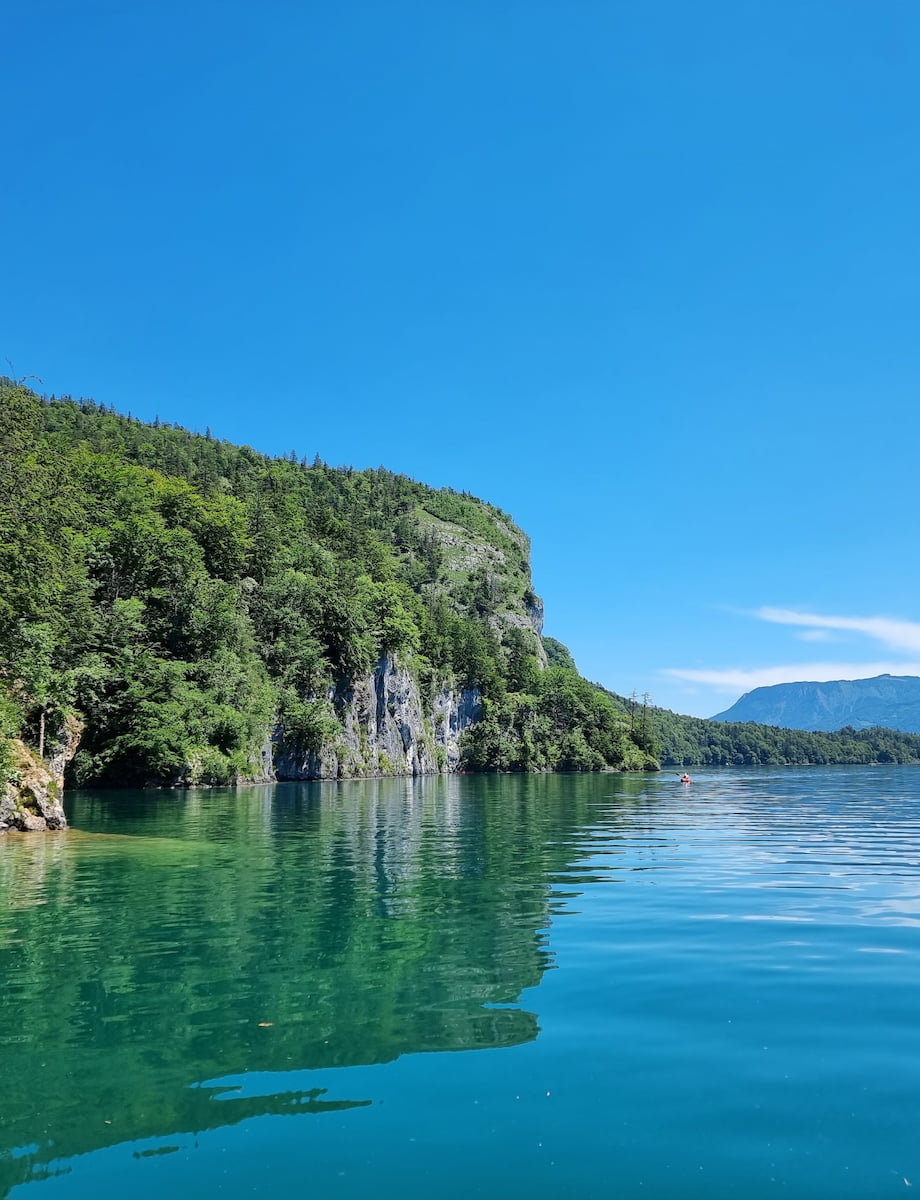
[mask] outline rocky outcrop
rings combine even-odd
[[[427,533],[434,538],[444,552],[450,572],[471,572],[482,569],[493,570],[506,566],[507,557],[503,550],[481,537],[476,536],[460,526],[428,516],[424,526]],[[500,528],[507,535],[509,530],[503,523]]]
[[[541,598],[533,593],[531,593],[524,598],[525,610],[530,620],[532,627],[538,638],[542,640],[542,634],[544,623],[544,606]]]
[[[64,768],[76,752],[82,732],[82,724],[75,718],[68,716],[48,746],[49,754],[45,759],[40,759],[34,750],[18,739],[12,741],[12,774],[0,790],[0,832],[9,830],[36,831],[63,829],[67,825],[62,802]]]
[[[481,576],[496,606],[488,618],[489,625],[501,641],[510,630],[521,629],[534,633],[533,652],[543,669],[548,665],[542,639],[544,612],[542,600],[531,590],[529,568],[530,540],[524,532],[494,510],[490,510],[490,518],[505,549],[488,538],[456,524],[425,514],[423,528],[439,546],[444,556],[444,569],[448,591],[453,587],[463,604],[464,583],[473,575]]]
[[[442,688],[436,695],[433,703],[436,748],[442,746],[444,754],[443,770],[456,771],[461,761],[460,740],[462,733],[482,719],[482,696],[480,690],[475,688],[455,689]]]
[[[464,730],[481,718],[481,695],[477,689],[458,689],[444,686],[425,698],[414,675],[391,655],[382,656],[373,671],[330,691],[327,696],[332,733],[324,737],[320,746],[308,749],[287,745],[280,730],[275,735],[274,772],[279,780],[328,779],[380,775],[418,775],[455,770],[460,761],[460,738]]]

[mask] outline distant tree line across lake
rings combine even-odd
[[[848,727],[836,732],[813,732],[768,726],[749,722],[739,723],[715,721],[681,715],[661,708],[653,708],[648,719],[654,732],[655,749],[662,766],[707,766],[908,763],[920,763],[920,736],[884,728],[856,729]]]

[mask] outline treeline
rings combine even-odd
[[[718,722],[681,715],[655,707],[650,714],[658,755],[663,766],[695,766],[920,763],[920,736],[877,727],[858,731],[850,727],[831,733],[794,730],[751,723]]]
[[[41,752],[66,712],[79,714],[86,731],[72,770],[77,783],[226,782],[251,776],[269,729],[286,742],[314,751],[336,732],[330,697],[343,681],[368,673],[385,653],[410,664],[422,692],[447,683],[481,691],[486,719],[468,743],[469,769],[592,769],[649,764],[648,747],[633,738],[621,704],[586,687],[569,660],[544,672],[547,655],[525,617],[539,602],[531,587],[528,540],[503,512],[462,493],[434,489],[383,469],[358,471],[290,456],[277,458],[161,423],[146,424],[86,401],[44,400],[11,381],[0,382],[0,732],[22,736]]]
[[[625,771],[657,768],[656,745],[650,724],[630,722],[622,704],[565,666],[549,666],[544,672],[532,671],[526,682],[511,678],[519,690],[484,701],[484,716],[467,737],[465,762],[470,770],[542,771],[598,771],[612,765]]]

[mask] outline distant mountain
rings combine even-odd
[[[814,731],[834,731],[849,725],[857,730],[880,726],[906,732],[920,733],[920,677],[884,675],[873,678],[824,682],[797,682],[757,688],[744,695],[729,709],[712,717],[714,721],[749,722],[785,728]]]

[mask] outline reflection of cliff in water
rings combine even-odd
[[[0,920],[2,1087],[0,1091],[0,1186],[42,1177],[47,1164],[114,1143],[214,1128],[267,1112],[316,1112],[369,1101],[310,1092],[237,1100],[196,1084],[225,1076],[382,1063],[407,1053],[515,1046],[538,1036],[534,1014],[492,1004],[515,1004],[550,964],[546,943],[550,875],[563,866],[576,829],[585,819],[564,780],[435,779],[267,786],[234,792],[85,794],[74,799],[74,832],[7,840],[0,855],[0,891],[10,906]]]

